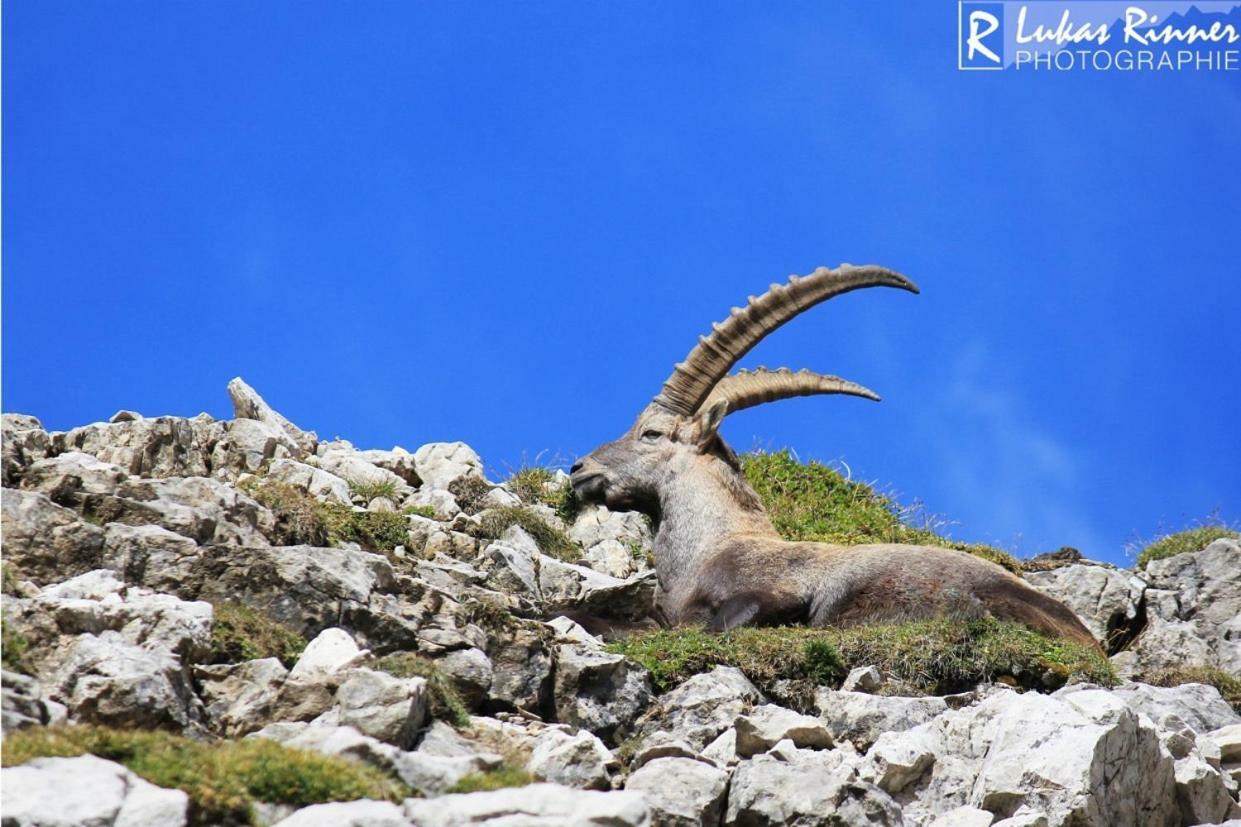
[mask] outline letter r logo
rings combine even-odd
[[[958,68],[964,70],[998,70],[1004,68],[1004,3],[967,2],[959,0],[959,43]]]

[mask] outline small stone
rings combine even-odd
[[[882,675],[875,666],[864,666],[852,669],[841,686],[841,691],[850,691],[866,693],[873,693],[881,687],[883,682]]]
[[[341,628],[333,627],[322,630],[307,646],[288,675],[296,679],[308,679],[318,675],[332,674],[363,658],[364,650],[360,649],[350,634]]]

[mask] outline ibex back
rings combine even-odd
[[[880,267],[842,265],[777,285],[735,310],[691,351],[623,436],[598,448],[572,466],[572,483],[579,498],[618,510],[638,510],[650,516],[656,527],[654,550],[659,587],[656,614],[666,624],[702,623],[719,631],[737,626],[794,623],[847,625],[944,616],[991,617],[1023,623],[1039,632],[1097,646],[1095,639],[1070,610],[996,565],[964,552],[934,547],[896,544],[850,546],[781,540],[718,428],[726,415],[761,403],[810,394],[845,394],[879,400],[871,390],[837,377],[786,369],[727,372],[768,333],[818,303],[857,288],[886,285],[918,293],[916,286],[902,275]]]

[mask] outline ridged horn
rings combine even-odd
[[[795,372],[786,368],[770,371],[764,368],[759,368],[753,371],[743,370],[723,378],[711,392],[701,407],[704,411],[720,401],[727,401],[729,414],[765,403],[794,397],[821,394],[845,394],[879,401],[880,397],[868,388],[836,376],[815,373],[805,369]]]
[[[678,363],[654,401],[669,411],[684,416],[694,414],[732,366],[766,336],[799,314],[822,302],[855,289],[877,286],[896,287],[917,293],[918,287],[903,275],[876,265],[857,266],[842,264],[837,269],[819,268],[806,277],[791,276],[787,284],[773,284],[760,298],[750,297],[745,308],[734,308],[725,321],[714,324],[712,333],[702,337],[683,363]]]

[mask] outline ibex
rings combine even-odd
[[[856,289],[884,285],[919,292],[910,279],[882,267],[845,265],[773,285],[703,336],[623,436],[596,449],[571,467],[571,483],[580,500],[647,514],[655,526],[654,554],[659,590],[655,616],[666,625],[700,623],[719,631],[742,625],[808,624],[841,626],[943,616],[995,618],[1019,622],[1040,632],[1096,646],[1096,640],[1069,609],[998,566],[962,551],[902,544],[844,546],[814,542],[789,542],[778,536],[758,497],[741,472],[738,458],[717,433],[725,415],[763,403],[809,394],[845,394],[879,400],[871,390],[838,377],[788,369],[727,372],[766,335],[816,304]]]

